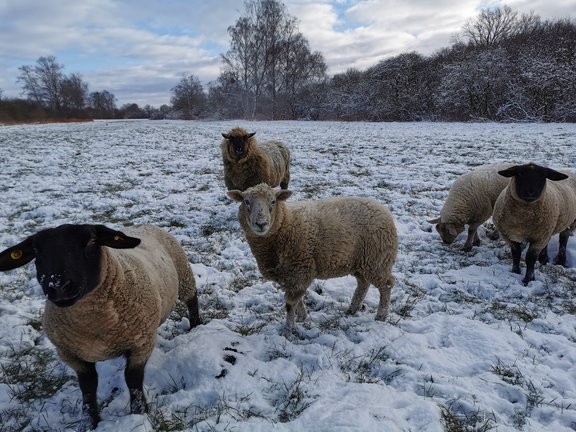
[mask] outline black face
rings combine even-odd
[[[49,301],[60,307],[71,306],[97,286],[100,272],[100,247],[96,244],[94,232],[90,226],[76,225],[64,225],[59,227],[42,231],[33,240],[33,246],[36,256],[37,279]]]
[[[534,202],[540,197],[545,187],[547,179],[546,172],[541,169],[536,169],[532,166],[525,166],[518,169],[516,173],[516,195],[522,200],[528,202]]]
[[[245,154],[248,137],[246,136],[230,136],[228,139],[229,144],[232,148],[233,153],[237,159],[241,159]]]

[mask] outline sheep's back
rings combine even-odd
[[[498,174],[498,171],[508,168],[511,164],[494,164],[471,171],[460,176],[455,180],[451,187],[447,198],[440,214],[442,223],[457,223],[461,224],[480,223],[489,219],[492,214],[494,205],[499,195],[508,183],[508,179]]]
[[[575,229],[576,213],[576,175],[572,172],[562,171],[570,176],[569,178],[558,182],[548,182],[547,187],[552,186],[558,196],[558,203],[559,210],[558,221],[553,233],[560,232],[567,228]]]
[[[388,209],[373,199],[353,197],[341,197],[323,200],[286,203],[293,219],[292,225],[306,230],[307,234],[301,241],[302,246],[298,248],[313,257],[318,277],[323,278],[334,277],[336,273],[341,275],[352,274],[354,267],[361,268],[371,267],[377,270],[383,262],[395,261],[398,243],[396,230],[392,215]]]

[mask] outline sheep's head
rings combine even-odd
[[[241,203],[240,213],[245,217],[245,221],[253,233],[258,236],[266,236],[272,227],[278,202],[287,200],[293,193],[289,190],[280,190],[276,191],[265,183],[261,183],[244,191],[232,190],[227,193],[230,198]]]
[[[514,192],[518,199],[529,203],[537,201],[541,196],[546,186],[547,179],[557,181],[566,179],[569,176],[549,168],[540,166],[532,163],[522,165],[517,165],[498,172],[501,175],[508,178],[514,178]]]
[[[100,271],[101,246],[106,246],[114,248],[134,248],[140,243],[139,239],[127,236],[121,232],[110,229],[102,225],[61,225],[59,227],[43,230],[29,237],[22,242],[3,251],[0,255],[0,271],[6,271],[22,266],[35,259],[35,263],[38,281],[49,301],[60,307],[71,306],[99,285]]]
[[[435,228],[440,235],[442,240],[446,244],[452,244],[459,234],[464,231],[464,224],[454,223],[449,223],[441,222],[441,218],[439,217],[435,219],[428,221],[429,223],[436,224]]]
[[[244,158],[248,152],[251,140],[251,139],[255,134],[255,132],[249,133],[245,130],[241,128],[233,128],[230,132],[226,133],[221,133],[225,140],[225,146],[227,144],[229,153],[234,156],[238,160]]]

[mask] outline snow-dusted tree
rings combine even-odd
[[[172,94],[171,99],[171,103],[175,111],[180,113],[180,118],[186,119],[190,119],[201,116],[206,107],[206,95],[202,85],[198,77],[192,75],[183,77],[177,85],[171,89]]]
[[[209,115],[215,118],[241,118],[245,113],[245,107],[243,104],[244,89],[235,73],[229,71],[223,73],[214,81],[209,83],[208,98],[208,103]]]
[[[338,118],[342,118],[351,120],[362,119],[370,119],[370,101],[374,93],[371,83],[367,80],[365,72],[360,71],[354,68],[350,68],[344,73],[334,75],[330,81],[330,89],[328,99],[327,108]]]
[[[460,61],[453,62],[445,65],[442,78],[435,95],[436,104],[444,115],[450,118],[463,120],[472,118],[481,119],[497,119],[500,108],[508,98],[508,86],[513,70],[513,66],[510,62],[505,50],[499,48],[473,51]]]
[[[372,117],[389,120],[412,120],[427,117],[432,94],[429,83],[433,83],[433,77],[429,75],[428,70],[429,61],[416,52],[402,54],[380,62],[375,66],[367,70],[366,79],[371,83],[370,87],[373,89],[374,97],[368,100]]]

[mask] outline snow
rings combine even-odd
[[[197,279],[204,324],[187,333],[187,320],[176,313],[158,330],[157,344],[146,368],[145,386],[152,414],[130,416],[121,358],[98,364],[102,421],[97,431],[153,431],[162,419],[175,430],[214,431],[448,431],[443,415],[449,413],[467,430],[575,431],[576,422],[576,241],[570,239],[566,269],[555,265],[537,266],[535,281],[524,287],[520,276],[511,272],[510,252],[502,240],[487,240],[484,231],[494,229],[490,221],[478,230],[483,243],[468,253],[461,252],[465,234],[452,245],[444,245],[428,220],[437,216],[455,177],[483,163],[531,161],[561,169],[576,166],[576,124],[259,122],[99,121],[90,123],[0,126],[0,251],[40,229],[66,223],[104,223],[116,229],[135,223],[154,223],[175,234],[186,250]],[[305,298],[310,315],[294,335],[284,332],[285,311],[281,289],[261,276],[236,220],[237,204],[226,198],[219,147],[222,133],[238,125],[257,132],[258,139],[280,139],[292,147],[292,200],[345,195],[372,196],[389,206],[395,218],[400,241],[390,315],[386,323],[374,321],[378,300],[377,290],[370,288],[364,307],[356,316],[344,315],[354,289],[354,277],[314,281]],[[19,421],[14,412],[21,409],[31,424],[21,430],[73,430],[80,415],[81,395],[73,372],[57,360],[52,374],[63,373],[70,379],[52,395],[23,402],[11,396],[14,385],[1,376],[12,360],[9,353],[31,347],[54,349],[37,324],[45,303],[32,264],[0,275],[0,420],[6,428],[15,427]],[[550,246],[551,257],[559,247],[556,236]]]

